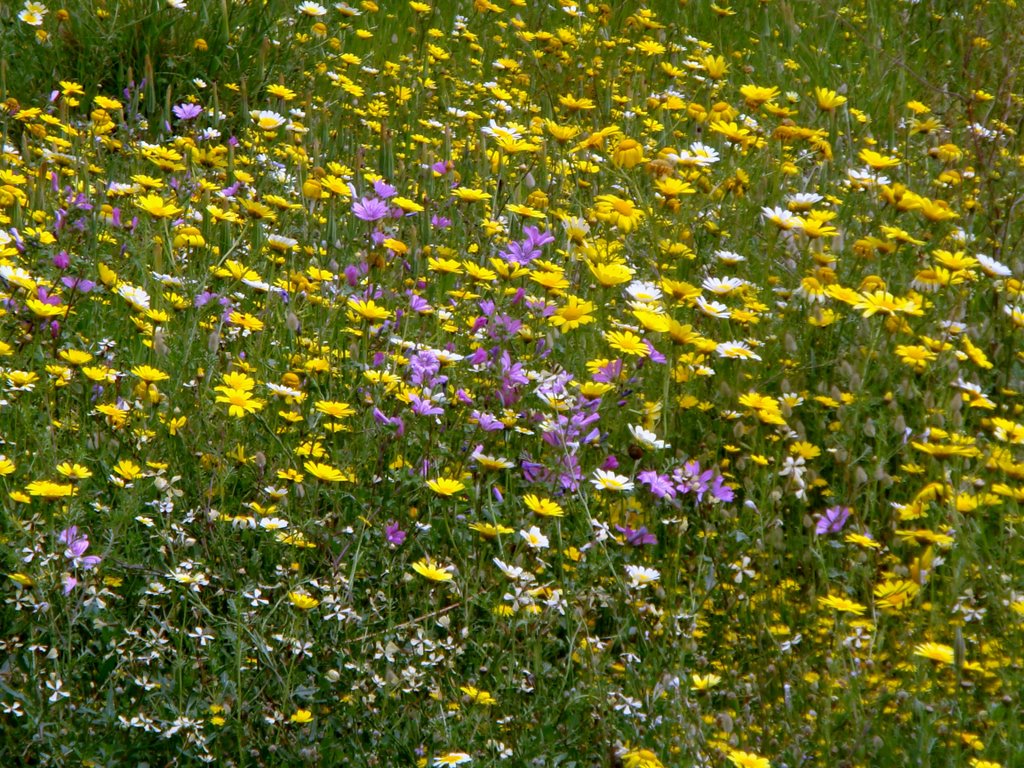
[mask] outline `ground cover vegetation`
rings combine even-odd
[[[0,753],[4,765],[217,765],[856,766],[1018,766],[1024,751],[1017,696],[1024,685],[1023,338],[1021,13],[1012,0],[677,2],[208,2],[203,0],[31,1],[0,7]]]

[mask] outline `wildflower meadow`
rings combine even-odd
[[[1024,145],[1024,14],[1014,0],[651,0],[350,0],[10,0],[0,10],[0,766],[545,766],[565,768],[794,768],[798,766],[1011,768],[1024,765],[1020,696],[1024,686]]]

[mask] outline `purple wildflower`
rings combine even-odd
[[[583,478],[583,474],[577,457],[571,454],[565,454],[560,460],[561,470],[559,476],[559,482],[563,489],[570,492],[577,492]]]
[[[526,226],[523,231],[526,236],[525,242],[534,248],[541,248],[545,245],[555,241],[555,237],[548,232],[541,232],[538,228],[531,226]]]
[[[475,421],[480,428],[487,432],[500,431],[504,429],[505,425],[491,414],[486,412],[482,412],[475,410],[471,414],[471,420]]]
[[[424,384],[429,386],[439,383],[440,360],[431,350],[423,350],[412,355],[409,360],[410,378],[411,383],[418,386]]]
[[[683,468],[677,468],[673,473],[673,478],[676,483],[677,490],[682,494],[693,493],[697,496],[698,501],[702,500],[715,473],[711,470],[706,470],[702,472],[699,462],[693,460],[686,463]]]
[[[373,184],[375,193],[381,198],[387,199],[396,195],[398,190],[393,186],[382,180],[378,179]]]
[[[389,207],[383,200],[371,197],[361,199],[355,202],[352,207],[352,212],[358,219],[369,222],[377,221],[386,217],[389,212]]]
[[[627,527],[616,525],[615,529],[625,536],[627,545],[636,547],[640,547],[648,544],[653,545],[657,544],[657,537],[648,531],[646,527],[642,527],[636,530]]]
[[[347,284],[351,287],[355,287],[358,283],[360,276],[364,274],[368,271],[368,266],[367,268],[364,262],[359,265],[353,265],[351,264],[345,267],[343,271]]]
[[[37,290],[37,299],[44,304],[54,306],[60,306],[62,302],[59,296],[50,295],[46,288],[40,287]]]
[[[385,537],[389,544],[396,547],[402,544],[407,537],[407,533],[400,528],[400,523],[393,521],[389,521],[385,528]]]
[[[840,506],[834,506],[826,509],[816,522],[815,533],[819,535],[838,533],[843,529],[852,510],[848,507]]]
[[[622,375],[623,364],[621,360],[614,360],[602,366],[593,377],[594,381],[600,383],[613,383]]]
[[[418,415],[425,416],[440,415],[444,413],[444,409],[433,402],[429,397],[424,398],[414,393],[409,395],[409,403],[413,412]]]
[[[655,348],[653,344],[648,340],[644,338],[644,343],[647,347],[649,352],[648,357],[652,362],[659,364],[666,364],[667,360],[666,356]]]
[[[190,103],[182,103],[173,107],[172,112],[177,119],[183,121],[189,121],[199,116],[204,111],[201,105]]]
[[[677,493],[676,489],[668,475],[660,474],[653,470],[646,470],[638,474],[637,478],[639,482],[646,486],[651,493],[659,499],[668,498],[675,498]]]
[[[523,474],[525,480],[530,483],[546,481],[550,477],[550,473],[542,464],[523,458],[521,461],[521,467]]]
[[[86,293],[90,292],[96,288],[96,283],[87,279],[69,276],[65,276],[61,278],[61,283],[68,289],[82,293]]]
[[[527,265],[533,260],[541,256],[542,252],[539,248],[535,248],[524,242],[512,242],[500,254],[506,261],[520,265]]]
[[[720,475],[716,475],[713,480],[709,491],[711,495],[715,500],[723,502],[732,502],[735,497],[735,491],[725,483],[724,478]]]
[[[58,541],[66,546],[64,556],[71,561],[74,566],[80,566],[89,571],[101,562],[102,558],[98,556],[84,554],[90,545],[89,539],[85,535],[79,536],[77,526],[71,526],[61,532],[58,536]]]
[[[419,313],[426,313],[430,312],[432,308],[429,303],[421,296],[410,291],[408,292],[409,302],[409,307],[411,311]]]

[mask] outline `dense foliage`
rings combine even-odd
[[[335,4],[182,0],[68,1],[62,9],[32,1],[0,8],[0,751],[3,765],[286,765],[801,766],[1015,766],[1022,757],[1019,706],[1024,619],[1021,176],[1021,14],[1012,0],[960,3],[883,0],[573,4],[519,0]]]

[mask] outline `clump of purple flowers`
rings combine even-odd
[[[58,536],[58,542],[65,546],[64,554],[70,568],[75,569],[80,568],[87,571],[96,567],[102,560],[101,556],[85,554],[90,545],[87,535],[79,533],[77,526],[70,526],[62,531]],[[64,576],[64,595],[69,594],[79,581],[70,573]]]
[[[542,255],[543,246],[555,241],[555,237],[548,232],[541,232],[537,227],[527,226],[523,229],[524,239],[512,242],[498,255],[507,261],[521,265],[526,265]]]
[[[713,469],[703,470],[697,460],[692,460],[668,473],[660,473],[654,470],[647,470],[639,473],[637,478],[656,498],[674,500],[679,497],[691,494],[696,497],[698,503],[709,497],[716,502],[731,502],[736,497],[733,489],[726,484],[723,477]]]

